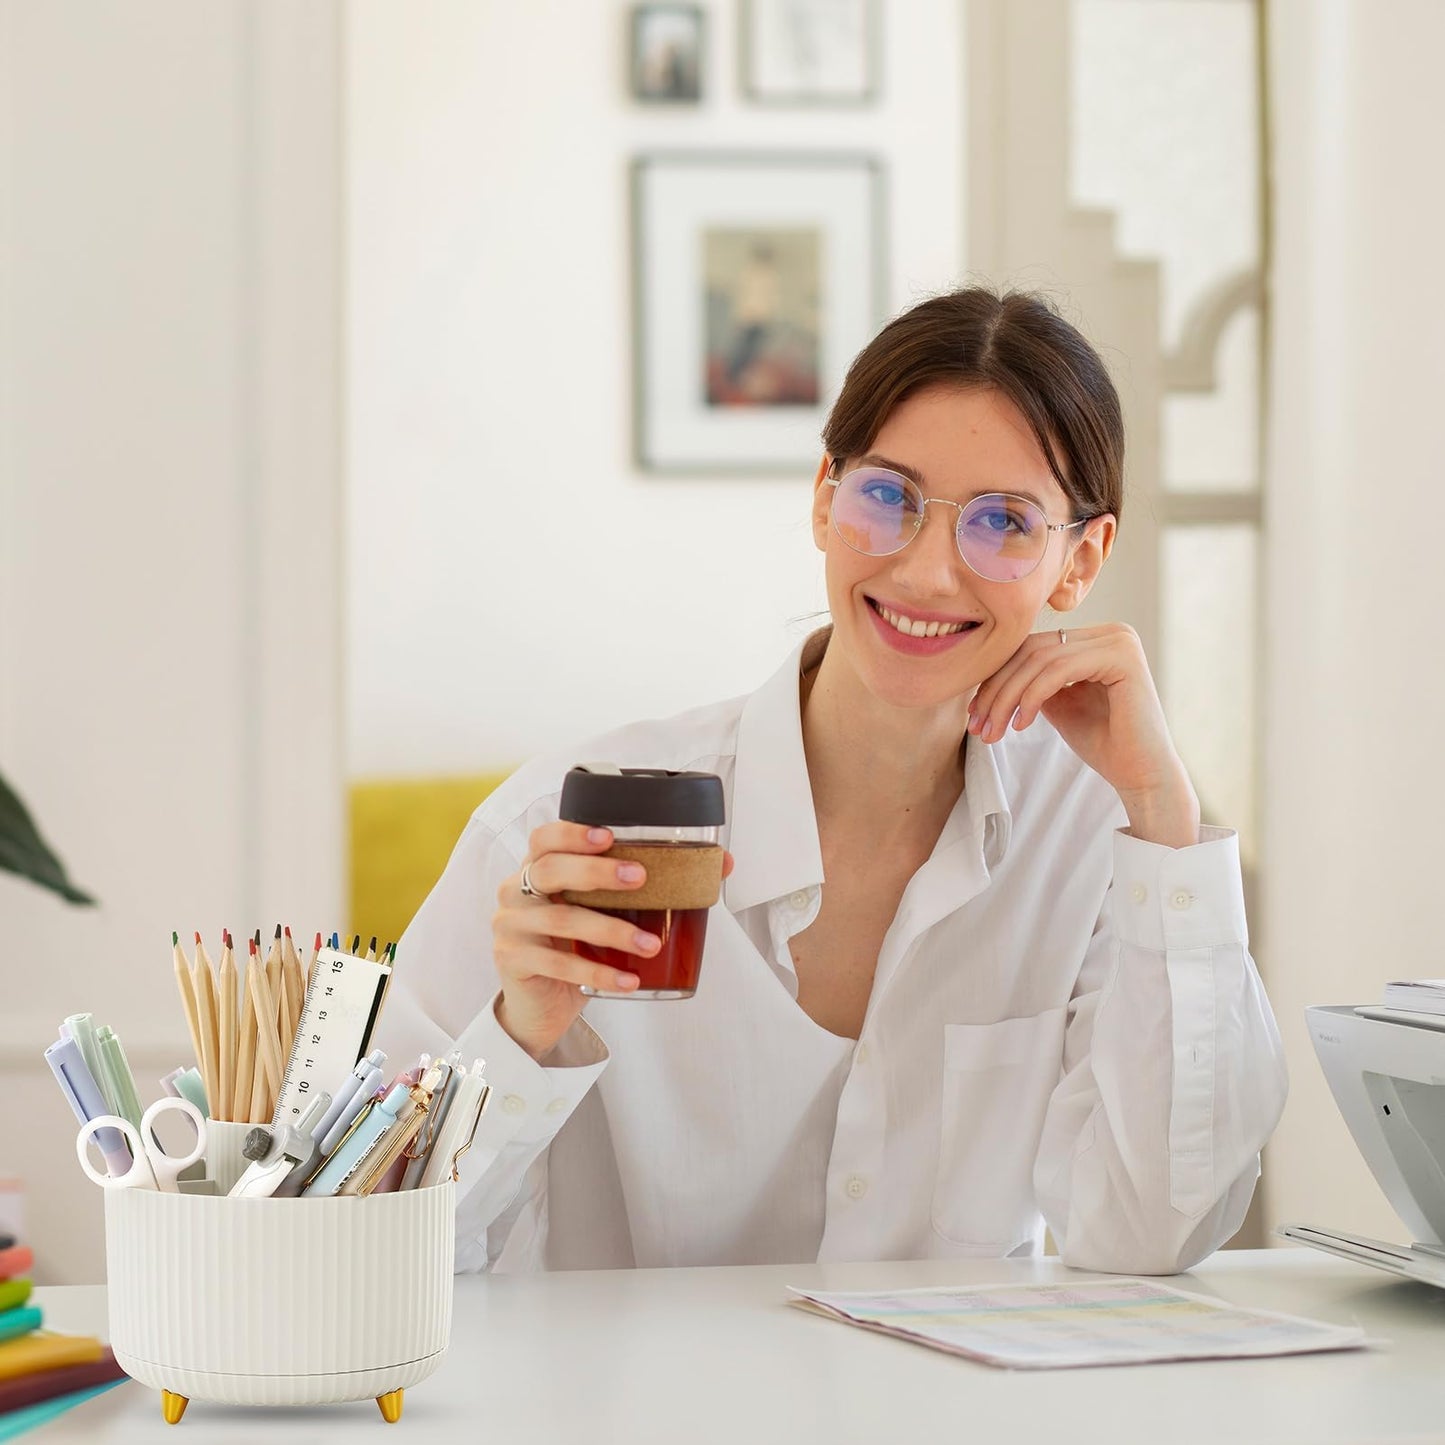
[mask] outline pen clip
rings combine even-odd
[[[490,1085],[484,1084],[480,1095],[471,1130],[466,1140],[454,1153],[450,1162],[450,1177],[453,1182],[459,1182],[458,1161],[472,1146],[480,1119],[489,1099],[491,1091]]]

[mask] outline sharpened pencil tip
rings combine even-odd
[[[194,936],[196,945],[200,945],[202,940],[200,932],[196,931]]]
[[[274,936],[276,940],[280,940],[282,937],[282,926],[279,922],[276,926]]]
[[[178,946],[178,933],[173,930],[172,935],[173,947]]]
[[[289,926],[285,926],[284,933],[286,938],[291,938],[291,931]]]
[[[315,939],[314,948],[318,953],[322,946],[322,934],[318,932]]]

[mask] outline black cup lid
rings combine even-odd
[[[559,809],[561,819],[596,826],[623,827],[717,827],[726,822],[722,779],[712,773],[634,768],[624,768],[617,772],[592,771],[580,766],[568,770],[564,780]]]

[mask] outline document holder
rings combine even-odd
[[[191,1398],[233,1404],[303,1405],[374,1397],[388,1423],[400,1418],[404,1389],[432,1375],[445,1355],[450,1334],[454,1280],[454,1185],[449,1181],[435,1187],[357,1197],[260,1199],[121,1188],[105,1191],[105,1222],[111,1345],[120,1366],[141,1383],[161,1390],[164,1418],[176,1424]]]

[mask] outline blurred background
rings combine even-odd
[[[1,871],[0,1224],[19,1222],[48,1283],[102,1278],[101,1201],[74,1161],[74,1127],[40,1055],[63,1016],[86,1009],[121,1034],[143,1094],[190,1054],[168,959],[169,934],[253,929],[398,934],[485,789],[532,752],[756,687],[825,607],[806,517],[822,419],[851,356],[885,317],[932,292],[977,279],[1046,290],[1107,356],[1128,410],[1130,461],[1122,539],[1088,614],[1137,626],[1209,817],[1240,829],[1257,956],[1289,1049],[1293,1093],[1242,1243],[1289,1218],[1398,1238],[1397,1224],[1335,1112],[1302,1026],[1304,1004],[1375,1001],[1386,978],[1433,975],[1440,733],[1437,394],[1445,369],[1445,302],[1436,294],[1442,6],[1424,0],[714,0],[671,6],[580,0],[46,0],[0,0],[0,767],[95,908],[77,907]]]

